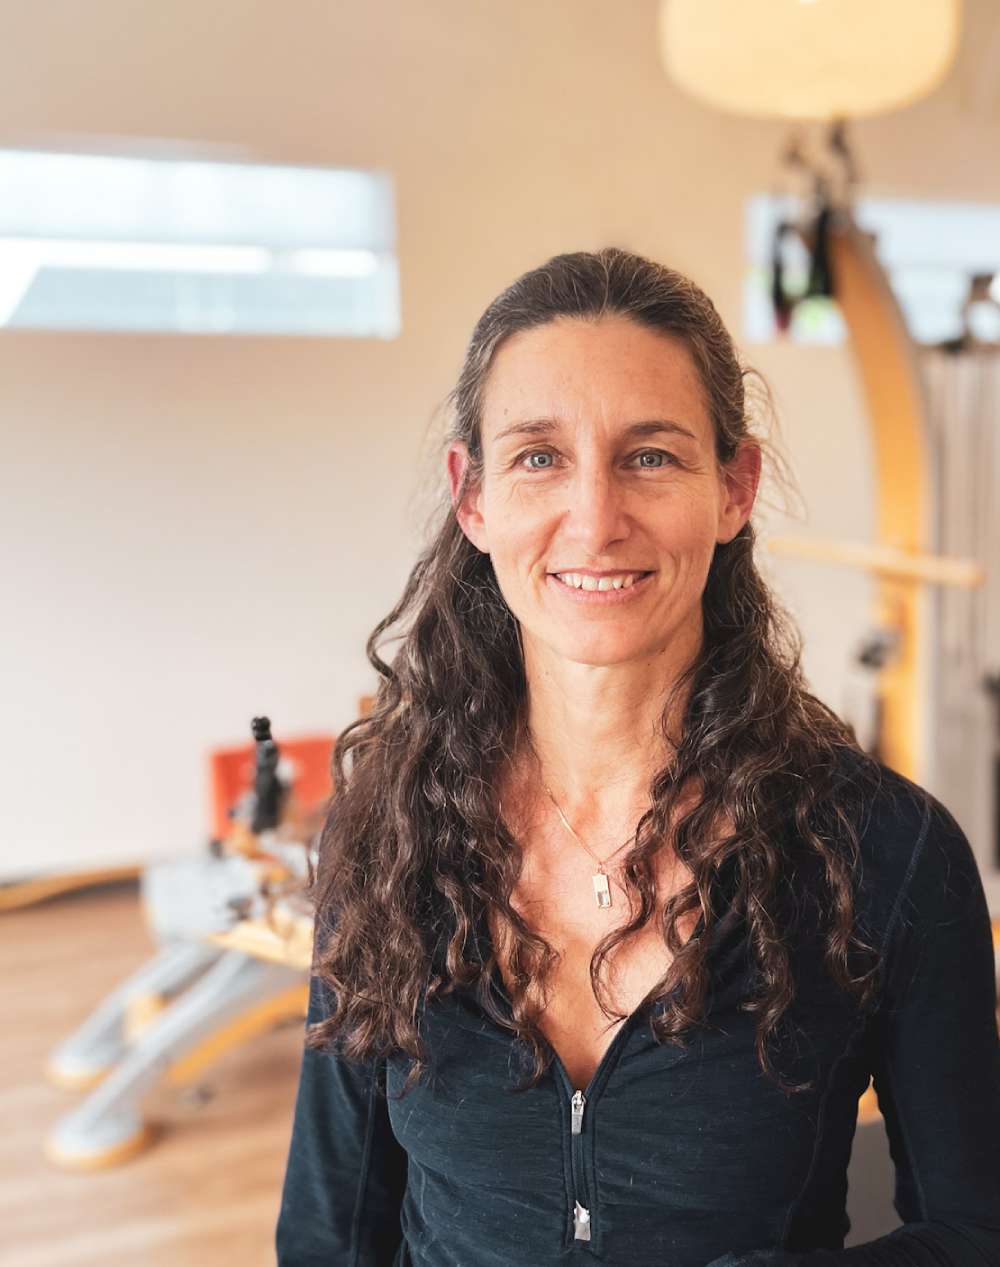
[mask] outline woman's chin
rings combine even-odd
[[[625,666],[631,663],[648,671],[649,660],[653,652],[646,639],[603,638],[597,637],[585,639],[578,637],[561,638],[550,644],[559,656],[569,662],[597,667]]]

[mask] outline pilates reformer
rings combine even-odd
[[[155,1085],[195,1088],[209,1066],[227,1051],[283,1023],[305,1018],[313,925],[304,892],[325,805],[305,805],[301,779],[283,777],[267,717],[253,719],[254,750],[230,750],[222,759],[254,763],[253,785],[228,812],[233,824],[226,837],[214,836],[207,856],[150,865],[139,877],[145,919],[158,946],[154,955],[106,996],[82,1024],[53,1050],[45,1072],[53,1083],[74,1090],[87,1090],[86,1098],[58,1121],[45,1142],[46,1156],[59,1167],[88,1170],[119,1164],[151,1145],[158,1131],[144,1116],[142,1100]],[[332,739],[293,740],[284,746],[312,759],[313,789],[327,781]]]

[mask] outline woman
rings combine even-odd
[[[446,456],[451,505],[398,603],[370,637],[368,656],[382,678],[374,710],[339,737],[333,795],[313,887],[318,922],[308,1030],[277,1236],[279,1267],[333,1264],[356,1267],[549,1267],[567,1258],[631,1267],[703,1267],[715,1264],[1000,1264],[1000,1064],[990,927],[982,884],[967,840],[940,802],[858,749],[852,731],[805,689],[798,641],[754,567],[752,515],[765,443],[749,431],[745,370],[710,299],[678,273],[617,249],[559,256],[522,277],[491,304],[475,328],[453,400],[454,424]],[[873,1075],[897,1170],[898,1231],[844,1251],[846,1175],[859,1098]],[[390,666],[375,651],[380,635],[397,626],[402,642]]]

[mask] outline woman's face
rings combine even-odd
[[[526,639],[538,639],[555,654],[593,666],[643,661],[674,647],[694,655],[701,642],[701,598],[716,543],[731,540],[750,516],[759,476],[760,454],[756,444],[746,444],[722,473],[716,466],[713,430],[695,366],[684,344],[617,315],[592,322],[564,318],[510,337],[496,352],[485,388],[483,406],[483,480],[455,508],[461,527],[473,544],[490,555],[500,588]],[[465,446],[458,441],[448,448],[448,471],[454,501],[468,457]]]

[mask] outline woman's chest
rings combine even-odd
[[[555,868],[527,867],[511,901],[533,932],[543,936],[557,956],[544,981],[545,1002],[538,1024],[576,1088],[585,1089],[626,1019],[635,1012],[665,977],[674,959],[660,928],[660,914],[665,900],[689,881],[690,873],[676,861],[671,868],[660,866],[654,875],[657,915],[613,947],[600,972],[605,985],[604,1000],[612,1013],[610,1017],[602,1008],[590,969],[600,942],[631,920],[627,893],[613,874],[609,879],[611,907],[597,905],[593,878],[596,869],[586,858]],[[501,976],[510,994],[513,975],[512,942],[494,913],[489,919],[492,942]],[[700,916],[697,910],[686,914],[677,925],[682,944],[690,936]]]
[[[615,1038],[629,1016],[636,1012],[669,971],[673,959],[658,928],[648,925],[615,948],[603,973],[608,984],[606,1001],[614,1014],[609,1017],[602,1008],[591,975],[591,962],[597,948],[607,929],[569,924],[549,934],[548,941],[558,947],[560,957],[551,974],[546,1005],[539,1022],[540,1029],[561,1062],[575,1088],[586,1089]],[[684,919],[682,937],[689,934],[698,913]]]

